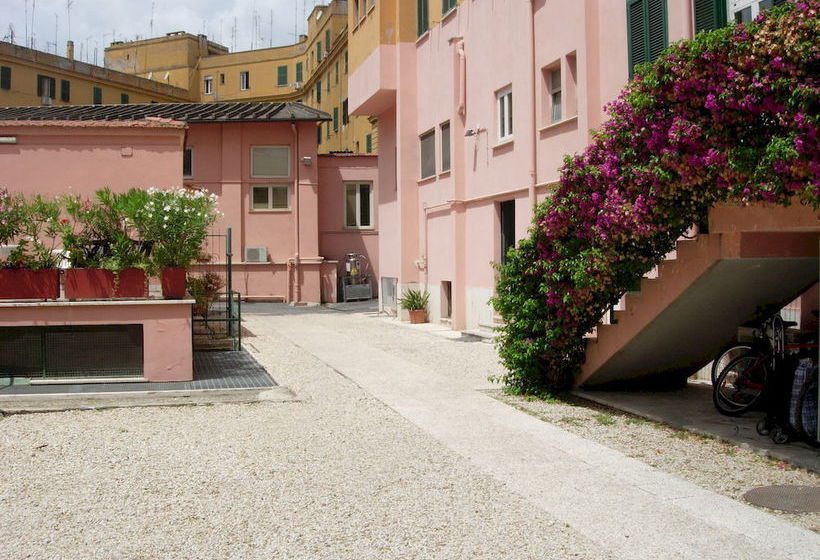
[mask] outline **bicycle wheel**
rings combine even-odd
[[[719,373],[726,367],[730,361],[740,356],[751,352],[752,350],[751,346],[747,344],[733,344],[720,351],[712,362],[711,375],[711,380],[713,384],[715,384]]]
[[[732,416],[738,416],[752,408],[763,396],[766,381],[768,377],[768,366],[765,359],[753,353],[734,358],[720,373],[713,387],[713,401],[718,411],[725,415]]]

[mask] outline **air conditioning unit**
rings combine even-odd
[[[301,89],[302,85],[302,82],[295,82],[291,84],[291,87],[294,89]]]
[[[267,251],[266,247],[245,247],[245,262],[252,263],[260,263],[267,262]]]

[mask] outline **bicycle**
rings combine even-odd
[[[785,328],[796,325],[796,322],[784,322],[778,313],[765,321],[760,329],[755,330],[754,338],[749,351],[732,359],[720,371],[713,384],[713,402],[718,411],[727,416],[739,416],[757,405],[764,396],[772,382],[772,373],[784,372],[790,355],[802,349],[817,348],[817,344],[785,344]]]

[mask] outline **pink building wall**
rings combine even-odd
[[[323,155],[318,158],[319,185],[319,212],[318,216],[319,248],[320,253],[326,260],[337,262],[337,274],[340,279],[344,274],[343,266],[346,253],[358,253],[366,256],[370,264],[370,278],[374,296],[378,294],[379,262],[379,225],[377,209],[379,188],[379,175],[376,156],[343,156]],[[373,202],[371,208],[372,227],[359,229],[345,227],[345,187],[347,183],[369,183],[373,191]]]
[[[615,98],[628,79],[626,2],[606,0],[534,0],[530,2],[463,2],[441,21],[432,13],[430,30],[414,42],[381,45],[350,75],[350,113],[372,115],[379,118],[380,228],[380,275],[398,279],[399,289],[422,284],[431,292],[430,316],[433,321],[442,318],[441,281],[453,283],[453,329],[493,326],[495,316],[487,301],[493,294],[495,272],[492,263],[501,259],[499,202],[515,200],[515,238],[524,238],[532,220],[532,199],[544,200],[557,180],[564,155],[582,150],[590,142],[590,130],[602,124],[604,104]],[[668,1],[668,42],[692,36],[691,1]],[[513,93],[513,141],[499,143],[496,92],[510,86]],[[420,178],[420,134],[436,129],[436,176]],[[549,109],[549,69],[562,68],[563,120],[553,125]],[[451,170],[441,170],[440,124],[450,121]],[[459,51],[463,49],[464,62],[463,79]],[[384,67],[384,60],[395,61],[390,69]]]

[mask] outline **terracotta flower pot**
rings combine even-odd
[[[427,314],[426,310],[409,310],[410,322],[412,324],[419,324],[427,322]]]
[[[161,276],[162,293],[164,298],[175,299],[181,299],[185,296],[186,288],[186,269],[181,267],[168,267],[162,269]]]
[[[144,269],[134,268],[123,269],[119,274],[115,284],[115,288],[114,292],[116,298],[143,298],[147,297],[146,275]]]
[[[114,294],[114,274],[108,270],[97,268],[72,268],[65,271],[65,279],[64,283],[65,295],[66,299],[101,299],[112,298]]]
[[[58,299],[60,294],[59,271],[55,269],[32,270],[26,269],[0,269],[0,299],[4,300],[15,299]]]

